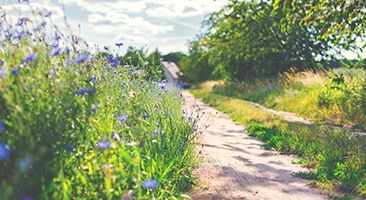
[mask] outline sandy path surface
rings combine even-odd
[[[297,165],[291,163],[294,157],[285,155],[281,155],[277,152],[265,150],[261,148],[262,142],[245,134],[245,128],[234,123],[227,115],[212,108],[197,100],[188,91],[183,91],[182,94],[185,99],[185,105],[184,109],[189,110],[194,109],[201,113],[205,113],[203,118],[200,122],[201,127],[206,126],[208,122],[211,126],[202,134],[199,140],[201,160],[200,166],[194,173],[201,179],[201,185],[192,194],[192,199],[199,199],[206,200],[215,199],[219,200],[228,199],[248,199],[263,200],[267,199],[292,200],[310,200],[327,199],[327,196],[316,189],[308,187],[305,180],[291,175],[292,172],[302,171],[306,170]]]

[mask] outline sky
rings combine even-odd
[[[125,47],[130,46],[152,50],[158,48],[161,52],[166,53],[177,51],[188,52],[188,41],[194,39],[195,35],[200,32],[202,22],[210,12],[217,11],[226,4],[229,0],[29,0],[30,5],[19,4],[17,0],[0,0],[0,5],[4,11],[9,15],[21,16],[25,12],[29,12],[29,7],[51,11],[53,19],[63,21],[65,16],[72,29],[78,33],[84,39],[89,42],[103,46],[112,46],[117,42],[123,42]]]

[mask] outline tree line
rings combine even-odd
[[[298,70],[303,70],[309,68],[330,67],[336,59],[342,60],[342,51],[360,52],[365,47],[366,31],[366,3],[361,0],[244,0],[230,0],[228,4],[220,10],[209,15],[203,23],[204,32],[189,43],[189,54],[178,59],[186,81],[198,82],[208,79],[217,79],[246,80],[263,77],[273,77],[291,68]]]

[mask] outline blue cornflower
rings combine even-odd
[[[159,83],[157,84],[158,88],[160,88],[162,90],[166,90],[167,89],[167,85],[166,82],[161,82],[163,83]]]
[[[0,119],[0,132],[3,132],[5,129],[4,121]]]
[[[8,146],[6,144],[2,143],[0,143],[0,161],[2,161],[8,159],[10,155],[10,151]]]
[[[29,166],[31,165],[33,161],[32,157],[29,156],[20,160],[19,165],[20,171],[24,172],[28,170]]]
[[[61,35],[60,35],[56,33],[54,37],[53,38],[54,40],[59,41],[61,39]]]
[[[5,62],[1,60],[0,61],[0,66],[3,66]]]
[[[113,133],[111,136],[112,139],[114,140],[118,140],[118,141],[122,139],[122,134]]]
[[[99,107],[97,104],[93,104],[91,107],[91,112],[96,113]]]
[[[11,72],[14,76],[15,75],[19,73],[19,68],[16,67],[12,69]]]
[[[27,65],[28,64],[29,64],[37,59],[37,55],[35,54],[30,54],[26,56],[23,60],[23,64]]]
[[[13,35],[13,38],[16,39],[20,40],[21,39],[24,37],[25,33],[24,31],[21,31]]]
[[[185,150],[184,147],[180,147],[179,151],[183,154]]]
[[[139,73],[138,71],[134,71],[133,74],[133,75],[136,79],[137,77],[138,79]]]
[[[91,82],[95,83],[97,78],[97,75],[96,74],[92,74],[92,76],[90,78],[90,82]]]
[[[122,42],[121,42],[117,42],[115,45],[119,48],[124,45],[123,44]]]
[[[97,143],[97,148],[100,150],[107,149],[111,147],[111,145],[110,141],[101,141]]]
[[[88,60],[88,53],[84,53],[80,55],[75,59],[75,61],[78,65],[79,64],[84,62]]]
[[[114,60],[114,61],[110,63],[110,66],[113,67],[118,67],[120,65],[120,61],[117,59]]]
[[[157,188],[158,186],[158,181],[155,179],[150,179],[143,181],[143,185],[142,183],[143,188],[147,189],[151,189],[152,190]]]
[[[49,11],[45,13],[44,16],[45,17],[50,17],[52,14],[53,13]]]
[[[12,35],[12,33],[8,30],[6,31],[4,31],[5,39],[5,41],[7,41],[11,39]]]
[[[15,25],[17,26],[21,26],[25,24],[26,22],[31,21],[29,18],[25,17],[20,17],[17,21]]]
[[[66,151],[70,151],[70,152],[74,151],[75,147],[72,145],[65,145],[64,148]]]
[[[117,116],[117,120],[121,122],[124,122],[124,124],[127,120],[128,119],[128,115],[126,114],[122,115]]]
[[[69,60],[66,60],[65,64],[66,62],[66,65],[75,65],[76,64],[75,60],[71,59],[67,59]]]
[[[19,44],[19,40],[13,40],[13,44],[14,46],[18,46]]]
[[[39,28],[44,27],[46,26],[47,22],[46,21],[42,21],[38,26]]]
[[[143,118],[146,119],[150,117],[150,116],[145,110],[143,113]]]
[[[161,134],[161,129],[158,129],[153,132],[155,136],[157,136]]]
[[[0,77],[4,77],[7,76],[8,72],[6,68],[0,68]]]
[[[53,48],[55,48],[59,46],[59,42],[57,40],[53,40],[52,42],[51,40],[50,46]]]
[[[96,89],[78,89],[77,91],[76,89],[76,94],[79,95],[88,95],[96,91],[94,90]]]
[[[33,200],[33,198],[29,196],[23,196],[22,200]]]
[[[61,48],[57,47],[53,49],[52,50],[50,54],[53,58],[54,57],[60,54],[61,50]]]
[[[107,58],[109,62],[113,62],[114,60],[114,59],[112,55],[108,55]]]
[[[71,51],[67,46],[64,51],[65,54],[68,55],[69,55]]]

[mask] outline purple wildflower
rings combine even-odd
[[[111,136],[111,137],[113,140],[117,140],[118,141],[122,139],[122,135],[121,134],[113,133]]]
[[[2,161],[8,159],[10,155],[10,151],[8,146],[6,144],[2,143],[0,143],[0,161]]]
[[[67,46],[64,51],[65,54],[68,55],[69,55],[71,51]]]
[[[115,45],[119,48],[124,45],[123,44],[122,42],[121,42],[117,42]]]
[[[11,39],[12,35],[12,33],[8,30],[6,31],[4,31],[5,39],[5,41],[7,41]]]
[[[38,26],[39,28],[43,27],[44,28],[46,26],[47,22],[46,21],[42,21]]]
[[[15,75],[19,73],[19,68],[16,67],[12,69],[11,72],[14,76]]]
[[[45,17],[50,17],[52,14],[53,13],[49,11],[45,13],[44,16]]]
[[[74,92],[78,95],[87,95],[91,94],[95,92],[95,89],[79,89]]]
[[[158,88],[160,88],[162,90],[166,90],[167,89],[167,85],[166,82],[161,82],[163,83],[159,83],[157,84]]]
[[[13,35],[13,38],[16,39],[20,40],[21,39],[24,37],[25,33],[24,31],[21,31]]]
[[[114,61],[110,63],[111,67],[118,67],[120,65],[120,61],[117,59],[114,60]]]
[[[100,150],[107,149],[111,147],[111,145],[110,141],[101,141],[97,143],[97,148]]]
[[[150,117],[148,113],[145,111],[143,113],[143,118],[146,119]]]
[[[4,77],[7,76],[8,72],[6,68],[0,68],[0,77]]]
[[[52,42],[51,40],[50,46],[53,48],[55,48],[59,46],[59,44],[58,40],[53,40]]]
[[[1,60],[0,61],[0,66],[3,66],[5,62]]]
[[[158,129],[153,132],[155,136],[157,136],[161,134],[161,129]]]
[[[25,22],[29,22],[32,21],[28,18],[26,17],[20,17],[17,21],[15,25],[17,26],[21,26],[25,24],[27,23]]]
[[[57,47],[52,50],[50,55],[53,57],[54,57],[60,54],[61,50],[61,48]]]
[[[18,46],[19,44],[19,40],[13,40],[13,44],[14,46]]]
[[[114,59],[112,55],[108,55],[107,58],[109,62],[113,62],[114,60]]]
[[[84,62],[88,60],[88,53],[84,53],[80,55],[75,59],[75,61],[78,65],[79,64]]]
[[[157,188],[158,186],[158,181],[155,179],[150,179],[143,181],[143,185],[142,183],[143,188],[147,189],[151,189],[152,190]]]
[[[72,145],[65,145],[64,148],[66,151],[70,151],[70,152],[74,151],[75,147]]]
[[[20,160],[19,165],[20,171],[24,172],[28,170],[29,166],[31,165],[33,161],[32,157],[29,156]]]
[[[121,122],[124,122],[124,124],[127,120],[128,119],[128,115],[126,114],[122,115],[117,116],[117,120]]]
[[[92,76],[90,78],[90,82],[91,82],[95,83],[97,78],[97,75],[96,74],[92,74]]]
[[[0,119],[0,132],[3,132],[5,130],[4,121]]]
[[[93,104],[91,107],[91,111],[92,113],[96,113],[99,107],[97,104]]]
[[[37,59],[37,55],[35,54],[30,54],[26,56],[23,60],[23,64],[27,65],[28,64],[29,64]]]
[[[23,196],[22,200],[33,200],[33,198],[29,196],[25,195],[27,196]]]
[[[59,41],[61,39],[61,35],[60,35],[56,33],[53,39],[57,41]]]

